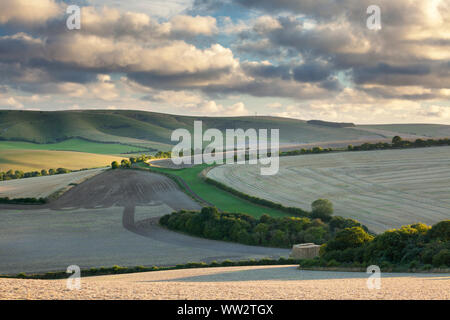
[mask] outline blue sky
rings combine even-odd
[[[361,123],[450,123],[450,4],[444,0],[417,0],[414,7],[406,0],[391,1],[379,0],[381,31],[367,28],[367,7],[373,3],[368,0],[278,0],[145,0],[33,0],[3,0],[0,4],[0,109],[45,110],[91,109],[135,109],[179,114],[221,116],[264,115]],[[65,9],[70,3],[81,6],[81,30],[67,30]]]

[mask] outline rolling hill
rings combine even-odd
[[[363,139],[367,137],[381,137],[380,135],[350,128],[336,128],[309,124],[305,121],[292,119],[271,117],[246,117],[226,118],[198,117],[181,116],[139,111],[122,111],[97,110],[93,111],[71,111],[51,112],[29,111],[0,111],[0,139],[41,143],[56,143],[72,138],[81,138],[99,142],[114,142],[131,145],[155,148],[160,150],[169,149],[172,144],[169,137],[174,129],[183,128],[193,130],[193,120],[202,120],[204,124],[204,130],[208,128],[217,128],[221,130],[237,128],[247,129],[254,128],[280,129],[280,141],[286,143],[305,143],[334,140],[352,140]]]
[[[247,129],[254,128],[280,129],[280,142],[286,144],[300,144],[333,141],[362,140],[374,140],[388,138],[398,133],[404,134],[411,138],[420,137],[435,137],[450,136],[450,126],[440,125],[397,125],[345,127],[325,125],[294,119],[274,117],[201,117],[183,116],[150,112],[122,110],[97,110],[48,112],[38,111],[21,111],[5,110],[0,112],[0,140],[33,142],[39,144],[56,143],[70,139],[83,139],[95,142],[117,143],[160,150],[169,150],[174,143],[170,141],[172,131],[179,128],[185,128],[192,131],[194,120],[203,120],[204,130],[208,128],[217,128],[221,130],[237,128]]]

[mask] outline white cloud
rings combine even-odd
[[[89,3],[94,6],[100,7],[107,6],[116,8],[123,12],[131,11],[136,12],[141,12],[151,16],[159,17],[163,17],[167,18],[181,13],[192,6],[193,0],[129,0],[125,1],[121,0],[89,0]]]
[[[0,0],[0,24],[11,23],[19,23],[27,25],[33,25],[46,23],[48,20],[59,17],[64,14],[63,7],[62,5],[53,0]]]
[[[171,31],[176,34],[199,35],[212,35],[218,32],[218,30],[215,18],[207,16],[204,17],[200,16],[195,16],[177,15],[171,19],[169,23]]]

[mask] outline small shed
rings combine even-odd
[[[291,253],[290,258],[297,259],[312,259],[318,256],[319,256],[320,246],[313,243],[306,243],[304,244],[300,244],[294,245]]]

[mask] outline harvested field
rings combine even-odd
[[[83,278],[81,282],[81,290],[67,291],[65,280],[34,280],[0,279],[0,299],[148,299],[209,300],[214,299],[237,300],[284,300],[289,299],[302,300],[325,299],[365,299],[370,300],[393,299],[439,299],[446,300],[450,299],[450,278],[448,274],[382,274],[380,290],[368,290],[367,285],[368,274],[364,273],[346,272],[301,271],[295,266],[258,266],[256,267],[240,267],[197,269],[177,270]]]
[[[141,148],[133,146],[116,143],[103,143],[95,142],[74,138],[55,143],[45,144],[40,144],[18,141],[0,141],[0,151],[9,150],[42,150],[65,151],[72,151],[96,154],[107,154],[111,155],[116,154],[121,154],[135,152],[140,152],[145,149],[142,146]]]
[[[419,222],[431,224],[450,218],[450,147],[434,147],[436,148],[358,152],[349,152],[289,157],[280,157],[280,172],[273,176],[261,176],[258,165],[227,165],[215,168],[208,173],[208,177],[217,180],[245,193],[286,205],[310,209],[311,202],[319,198],[327,198],[334,203],[335,215],[357,219],[366,225],[373,231],[378,232],[408,224]]]
[[[0,197],[9,197],[10,199],[19,198],[45,198],[59,191],[69,187],[72,184],[78,184],[104,171],[106,169],[91,169],[93,170],[88,170],[63,174],[48,176],[30,178],[4,181],[0,181]]]
[[[13,170],[32,171],[55,168],[66,168],[72,170],[77,170],[85,168],[94,168],[109,166],[113,160],[119,162],[124,158],[115,156],[95,154],[79,152],[59,151],[31,150],[2,150],[0,154],[0,171],[7,171],[11,169]]]
[[[84,268],[119,265],[124,266],[149,266],[158,265],[163,266],[180,264],[192,261],[206,261],[233,259],[241,260],[255,258],[288,256],[290,250],[255,247],[196,238],[173,232],[160,227],[157,222],[162,215],[181,209],[197,210],[201,207],[178,188],[174,182],[165,176],[137,170],[111,170],[98,175],[75,187],[53,202],[43,206],[26,206],[0,205],[0,274],[9,274],[41,272],[64,270],[70,265],[74,264]]]

